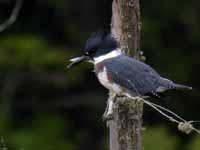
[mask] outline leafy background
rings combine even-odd
[[[108,149],[108,130],[101,119],[106,104],[107,92],[98,82],[95,76],[92,72],[92,65],[86,63],[67,71],[66,66],[70,58],[81,54],[83,50],[85,41],[91,32],[101,29],[109,30],[111,17],[111,0],[86,0],[82,1],[76,0],[30,0],[24,2],[17,21],[14,25],[0,34],[0,135],[4,137],[8,149],[40,150],[69,150]],[[171,91],[167,92],[168,97],[161,101],[155,101],[171,109],[188,120],[196,120],[200,119],[200,113],[199,109],[200,103],[200,79],[199,62],[200,52],[200,19],[200,2],[195,0],[157,0],[153,1],[141,0],[141,14],[142,24],[141,49],[147,58],[146,62],[152,66],[164,76],[172,79],[175,81],[193,86],[194,90],[189,92]],[[200,146],[200,136],[194,133],[186,135],[177,131],[177,126],[165,119],[149,107],[145,107],[144,116],[144,120],[143,143],[144,149],[152,150],[156,149],[161,150],[199,150]],[[3,1],[0,1],[0,20],[3,22],[9,15],[14,5],[15,1],[11,0]],[[197,123],[196,127],[200,127]]]

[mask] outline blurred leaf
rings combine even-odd
[[[143,131],[143,144],[144,150],[176,150],[179,143],[179,141],[178,137],[173,136],[175,135],[170,134],[164,126],[160,127],[152,127],[147,129]]]
[[[34,121],[33,120],[33,125],[32,129],[23,129],[15,131],[10,133],[10,139],[9,143],[14,147],[23,147],[23,149],[33,150],[37,149],[38,150],[76,150],[76,145],[74,145],[70,138],[69,141],[65,140],[64,135],[65,135],[63,119],[56,116],[45,115],[41,115],[39,118]]]
[[[187,150],[199,150],[200,148],[200,136],[198,135],[197,134],[189,144],[188,143]]]
[[[43,39],[39,37],[35,36],[23,35],[21,36],[9,36],[6,38],[1,38],[0,40],[1,44],[0,49],[0,65],[17,66],[15,67],[23,66],[21,67],[26,66],[34,68],[38,68],[43,67],[49,65],[55,65],[59,63],[61,63],[61,59],[58,58],[64,56],[55,51],[55,49],[50,47],[47,42]]]

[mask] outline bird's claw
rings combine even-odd
[[[116,95],[114,94],[111,95],[111,93],[107,103],[106,109],[104,113],[102,118],[104,122],[105,121],[108,121],[113,119],[113,108],[114,102],[113,102],[115,98]]]
[[[105,112],[102,117],[102,120],[105,121],[113,120],[113,113],[111,113]]]

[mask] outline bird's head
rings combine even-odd
[[[115,38],[110,35],[111,34],[107,34],[100,32],[95,32],[97,33],[92,33],[91,35],[86,42],[84,51],[84,55],[82,55],[82,56],[70,59],[71,63],[68,66],[69,69],[70,67],[80,63],[84,61],[88,61],[94,63],[98,61],[103,60],[104,56],[110,54],[110,57],[112,57],[112,54],[110,53],[114,52],[113,55],[116,55],[115,51],[119,54],[118,44]]]

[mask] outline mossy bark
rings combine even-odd
[[[114,102],[113,119],[108,121],[109,128],[110,132],[110,150],[142,150],[142,145],[141,130],[142,124],[143,104],[140,102],[118,97]],[[128,55],[137,59],[141,59],[140,52],[140,9],[139,0],[113,0],[112,12],[113,12],[111,27],[111,31],[113,35],[118,41],[123,51]]]

